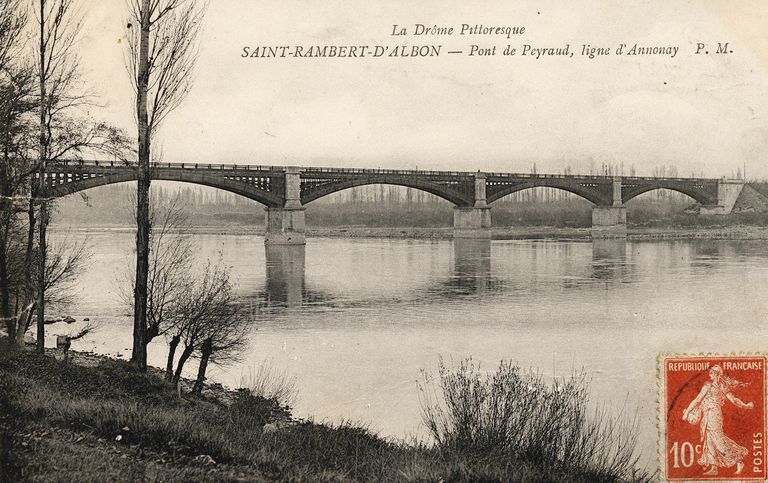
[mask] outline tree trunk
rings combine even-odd
[[[40,28],[39,51],[40,122],[39,131],[39,184],[38,195],[40,199],[40,210],[38,269],[37,306],[37,326],[36,349],[38,353],[44,353],[45,345],[45,288],[46,254],[47,204],[45,199],[46,191],[46,165],[47,153],[46,112],[47,101],[46,92],[47,72],[46,57],[45,0],[40,0],[40,12],[39,24]]]
[[[23,313],[31,302],[33,298],[33,263],[35,230],[36,220],[34,202],[34,197],[36,196],[35,181],[32,177],[30,183],[30,197],[28,205],[28,216],[27,239],[24,266],[24,276],[25,278],[24,295],[22,299],[22,310],[18,315],[16,333],[16,342],[19,347],[23,346],[24,340],[24,336],[28,327],[27,320],[27,316]]]
[[[194,345],[188,345],[190,346],[185,346],[185,348],[181,355],[173,378],[173,382],[177,385],[180,380],[183,368],[185,364],[194,351]]]
[[[0,317],[3,321],[10,339],[14,341],[15,335],[15,319],[11,311],[10,297],[11,286],[8,269],[8,242],[10,230],[11,220],[13,216],[13,205],[11,201],[12,195],[10,184],[10,165],[9,155],[7,151],[7,141],[5,141],[6,151],[4,154],[2,163],[0,165],[0,213],[2,221],[2,227],[0,227]]]
[[[15,334],[16,337],[15,342],[16,346],[20,348],[24,346],[24,337],[29,326],[31,322],[32,308],[28,311],[24,311],[16,315],[16,319],[17,327],[16,325]]]
[[[38,353],[44,353],[45,347],[45,288],[46,266],[46,235],[48,216],[46,202],[42,200],[40,209],[38,269],[37,309],[37,328],[36,349]]]
[[[210,357],[213,352],[212,341],[208,338],[201,347],[201,358],[199,366],[197,378],[193,387],[192,392],[199,395],[202,391],[203,385],[205,380],[205,376]]]
[[[131,361],[145,371],[147,365],[146,342],[147,289],[149,266],[150,220],[149,216],[150,162],[150,138],[147,99],[149,80],[149,47],[150,25],[150,0],[142,0],[140,43],[137,85],[138,155],[137,225],[137,235],[136,246],[137,256],[134,295],[134,332],[133,349]]]
[[[145,359],[144,362],[144,366],[146,369],[146,360],[147,348],[153,339],[159,335],[159,331],[158,331],[157,327],[149,327],[145,326],[144,339],[144,351],[143,351]]]
[[[19,344],[22,345],[23,343],[23,337],[31,326],[34,317],[36,313],[36,299],[29,307],[26,313],[21,314],[23,322],[20,327],[17,331],[17,335],[19,338]]]
[[[169,344],[169,351],[167,361],[165,376],[165,380],[169,381],[173,381],[173,365],[175,357],[175,353],[179,343],[181,339],[180,335],[174,335]]]
[[[2,228],[2,234],[0,234],[0,315],[6,328],[8,336],[11,340],[15,340],[16,325],[15,318],[11,312],[10,299],[10,281],[8,271],[8,242],[8,226]],[[3,212],[3,223],[11,223]],[[5,202],[3,202],[2,211],[6,210]]]

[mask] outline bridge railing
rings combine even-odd
[[[620,176],[621,179],[625,181],[657,181],[661,180],[668,181],[691,182],[715,182],[720,181],[721,178],[696,178],[674,177],[656,177]]]
[[[419,170],[402,170],[392,169],[370,168],[340,168],[318,167],[301,168],[302,173],[313,174],[319,173],[324,174],[375,174],[400,175],[444,176],[459,177],[474,176],[476,173],[471,172],[451,171]]]
[[[558,179],[572,179],[612,181],[617,176],[609,175],[556,174],[526,173],[479,172],[454,171],[414,170],[404,170],[356,168],[307,167],[300,170],[307,174],[317,173],[332,174],[336,173],[355,174],[382,174],[460,177],[474,176],[477,174],[481,174],[488,178]],[[667,180],[671,181],[706,182],[718,181],[717,179],[709,178],[636,177],[618,176],[621,180],[640,181]]]
[[[534,179],[538,178],[547,179],[569,179],[598,180],[604,180],[609,181],[615,178],[619,178],[624,181],[656,181],[660,180],[696,182],[713,182],[719,180],[716,178],[691,178],[669,177],[649,177],[627,176],[601,175],[565,174],[551,174],[529,173],[499,173],[490,172],[484,173],[487,178],[529,178]]]
[[[490,172],[485,174],[486,178],[517,178],[540,179],[588,179],[593,180],[597,179],[604,180],[612,180],[615,176],[599,175],[583,175],[561,174],[522,173],[510,173]]]
[[[275,166],[227,164],[201,163],[181,163],[159,162],[151,162],[149,167],[154,168],[216,170],[234,170],[257,171],[282,171],[284,167]],[[133,168],[138,167],[138,161],[110,160],[59,160],[50,163],[51,165],[64,166],[105,167],[128,167]]]
[[[445,177],[466,177],[481,174],[488,178],[558,179],[594,180],[609,181],[616,177],[609,175],[557,174],[484,172],[421,170],[406,170],[369,168],[298,167],[301,172],[307,174],[348,174],[369,175],[373,174],[392,175],[407,175]],[[284,166],[277,166],[219,163],[190,163],[152,162],[151,167],[156,168],[200,170],[280,172],[287,168]],[[134,161],[112,160],[59,160],[49,163],[56,166],[109,167],[137,167],[138,163]],[[716,178],[647,177],[629,176],[618,176],[625,182],[649,182],[656,181],[695,182],[708,183],[720,181]]]

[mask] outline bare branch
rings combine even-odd
[[[207,6],[207,2],[188,0],[153,0],[150,4],[150,39],[148,65],[149,132],[153,133],[162,123],[168,114],[179,106],[191,89],[194,69],[198,54],[198,35],[202,27],[202,22]],[[139,48],[141,32],[140,26],[143,12],[140,1],[132,0],[129,5],[129,18],[127,22],[128,39],[125,57],[125,65],[130,75],[133,89],[138,91],[139,81]]]
[[[73,242],[65,239],[48,249],[46,260],[46,274],[45,287],[46,301],[51,304],[61,306],[71,302],[77,278],[82,272],[90,257],[90,253],[87,242]]]
[[[27,13],[26,3],[21,0],[0,0],[0,74],[4,73],[8,73],[14,60],[20,58],[24,46],[23,32],[27,24]]]

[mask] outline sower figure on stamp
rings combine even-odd
[[[710,382],[705,383],[698,395],[683,412],[683,419],[692,424],[700,423],[700,429],[701,439],[703,443],[702,450],[698,463],[708,469],[704,474],[708,476],[717,475],[719,467],[731,467],[736,465],[735,474],[741,474],[744,467],[743,459],[749,451],[725,435],[723,428],[723,414],[722,409],[726,399],[738,407],[744,409],[753,409],[754,402],[745,403],[732,394],[732,390],[745,384],[725,376],[722,368],[718,365],[713,365],[709,371]]]

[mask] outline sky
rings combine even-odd
[[[538,172],[558,173],[567,168],[585,174],[607,162],[647,176],[660,166],[674,166],[680,175],[730,176],[745,165],[748,177],[768,177],[768,28],[768,5],[760,0],[725,1],[641,0],[633,2],[586,0],[578,2],[532,1],[381,0],[376,2],[357,0],[210,0],[202,32],[193,89],[182,105],[167,118],[154,143],[154,156],[164,161],[185,162],[526,172],[535,165]],[[92,113],[135,134],[132,92],[124,64],[125,0],[81,0],[86,20],[80,49],[85,81],[98,95],[102,105]],[[301,59],[242,59],[244,45],[362,45],[443,45],[443,54],[431,58]],[[526,27],[524,35],[479,37],[453,35],[441,37],[391,36],[394,23],[412,29],[414,24],[460,27],[461,23]],[[608,56],[592,59],[580,55],[582,44],[615,49],[618,44],[680,47],[677,56]],[[507,43],[515,47],[572,47],[574,58],[543,58],[500,55]],[[497,46],[497,56],[478,57],[444,54],[448,50],[468,50],[470,45]],[[729,43],[730,54],[695,55],[698,41],[714,51],[717,43]]]

